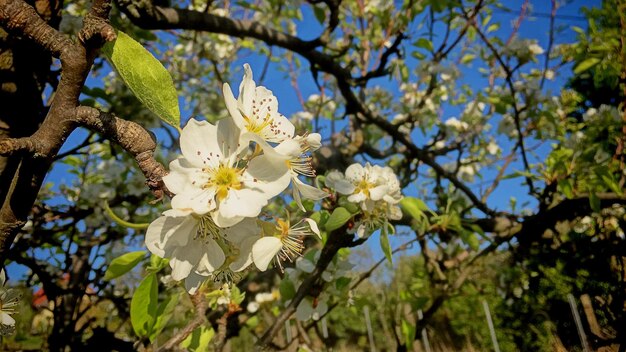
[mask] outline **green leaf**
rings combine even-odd
[[[390,264],[391,262],[392,264],[392,252],[389,241],[388,236],[386,229],[386,226],[384,226],[380,234],[380,242],[381,248],[386,257]]]
[[[557,184],[559,188],[568,199],[572,199],[574,196],[573,187],[573,183],[571,179],[561,179],[563,180],[559,180]]]
[[[336,280],[335,285],[336,289],[340,291],[347,287],[351,282],[352,281],[350,278],[346,277],[341,277]]]
[[[169,321],[174,311],[174,309],[179,303],[178,297],[174,295],[168,295],[163,302],[159,303],[156,313],[156,317],[155,321],[154,326],[150,335],[150,341],[154,342],[155,338],[158,336]]]
[[[112,260],[108,267],[106,271],[103,279],[107,281],[118,277],[123,275],[134,268],[138,263],[143,260],[147,252],[144,250],[138,251],[126,253]]]
[[[322,7],[318,6],[314,6],[313,9],[314,14],[316,18],[320,24],[324,24],[325,19],[326,15],[324,10]]]
[[[589,200],[591,209],[595,212],[600,212],[601,208],[601,203],[599,197],[593,192],[591,192],[589,196]]]
[[[466,54],[460,59],[461,64],[466,64],[472,61],[476,56],[477,55],[471,54]]]
[[[349,211],[342,207],[337,207],[333,212],[328,219],[325,224],[325,229],[330,232],[339,228],[343,226],[352,216],[352,215]]]
[[[416,220],[420,221],[424,218],[425,212],[433,213],[428,206],[420,199],[412,197],[404,197],[400,202],[400,206],[403,212],[408,214]]]
[[[614,177],[612,173],[606,168],[602,168],[598,170],[597,169],[596,173],[601,179],[603,181],[604,185],[611,189],[613,192],[619,195],[622,195],[622,190],[617,181]]]
[[[295,296],[296,292],[295,286],[291,280],[285,278],[280,282],[279,289],[280,294],[283,301],[286,301],[291,299]]]
[[[431,41],[425,38],[420,38],[415,42],[415,46],[431,51],[433,50],[433,45]]]
[[[209,351],[209,344],[216,332],[210,327],[204,326],[200,326],[193,331],[186,339],[181,342],[180,346],[186,350],[191,351]]]
[[[245,291],[243,292],[235,285],[233,285],[231,289],[231,301],[239,305],[244,301],[245,297]]]
[[[151,333],[156,320],[158,295],[157,278],[155,273],[152,273],[144,278],[134,293],[131,300],[130,311],[131,322],[133,329],[138,336],[143,337],[149,336]]]
[[[486,32],[489,33],[495,31],[496,31],[500,28],[500,24],[498,23],[494,23],[487,28]]]
[[[147,50],[139,43],[123,32],[116,30],[117,40],[104,44],[102,51],[128,87],[142,103],[164,121],[180,130],[180,112],[177,93],[171,76],[162,64]]]
[[[592,57],[584,60],[577,65],[574,69],[574,73],[577,75],[582,73],[588,70],[599,63],[601,60],[598,58]]]
[[[413,344],[415,335],[415,331],[416,329],[414,324],[411,324],[404,319],[402,319],[401,329],[402,331],[403,337],[404,335],[405,345],[407,346],[407,350],[413,350]]]

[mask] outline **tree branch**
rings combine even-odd
[[[190,296],[191,300],[194,306],[195,312],[195,317],[183,329],[173,336],[161,347],[156,350],[158,352],[170,351],[180,344],[185,339],[198,327],[206,323],[206,312],[208,308],[207,302],[204,296],[204,292],[201,290]]]

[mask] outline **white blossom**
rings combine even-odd
[[[190,210],[197,214],[211,213],[214,223],[221,227],[233,226],[245,217],[256,217],[271,198],[282,192],[289,184],[290,176],[285,170],[278,170],[261,163],[248,163],[242,157],[242,152],[247,152],[247,146],[240,143],[239,139],[240,135],[237,127],[233,125],[229,119],[219,120],[216,126],[212,125],[205,121],[190,120],[182,131],[180,141],[183,156],[170,163],[170,173],[162,179],[168,189],[175,194],[172,200],[172,207],[176,209]]]
[[[18,291],[4,288],[6,277],[4,269],[0,270],[0,336],[4,336],[13,333],[15,329],[15,319],[11,315],[16,314],[16,308],[19,303],[20,295]]]
[[[265,236],[255,242],[252,249],[252,260],[259,270],[263,271],[267,270],[270,262],[275,258],[279,267],[283,270],[282,261],[293,261],[302,254],[304,248],[302,238],[303,236],[314,235],[321,238],[316,222],[311,219],[305,218],[291,226],[289,220],[285,221],[278,219],[277,224],[274,229],[270,229],[272,233],[266,233]]]
[[[210,275],[218,276],[221,272],[227,274],[243,270],[252,263],[250,256],[252,245],[259,237],[260,231],[257,226],[255,219],[247,219],[232,227],[223,229],[218,227],[209,215],[201,215],[174,209],[167,211],[160,217],[151,223],[147,230],[145,241],[147,248],[154,254],[163,258],[170,258],[171,275],[173,280],[178,281],[185,279],[188,290],[192,291],[191,287],[195,288]]]
[[[253,79],[253,74],[249,64],[244,64],[244,78],[240,85],[238,99],[235,98],[228,83],[224,83],[223,90],[224,96],[227,108],[236,126],[240,128],[241,133],[249,132],[257,135],[269,142],[279,143],[294,136],[295,127],[287,118],[278,112],[278,101],[271,91],[262,86],[257,86]]]

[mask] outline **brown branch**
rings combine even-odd
[[[39,15],[34,8],[23,1],[19,0],[2,0],[0,3],[0,23],[7,31],[25,36],[29,39],[35,42],[48,51],[55,57],[60,58],[63,52],[73,46],[71,40],[47,24]]]
[[[156,350],[157,352],[161,352],[173,350],[176,347],[185,339],[197,328],[206,323],[206,312],[208,308],[207,302],[204,296],[204,292],[201,290],[195,294],[190,296],[192,302],[195,310],[195,316],[185,327],[172,337],[161,347]]]
[[[476,23],[472,23],[474,28],[481,39],[494,56],[505,73],[505,80],[510,91],[512,99],[513,116],[514,118],[515,126],[518,136],[518,141],[515,147],[520,149],[520,151],[525,170],[530,172],[531,170],[525,146],[524,135],[521,125],[521,113],[523,109],[519,108],[516,100],[515,99],[516,89],[513,80],[513,71],[507,64],[497,49]],[[535,188],[531,177],[527,176],[525,178],[529,188],[529,195],[535,195],[536,193]]]
[[[163,198],[164,194],[171,195],[163,183],[161,178],[167,174],[167,172],[161,163],[155,160],[153,154],[156,148],[156,142],[154,136],[140,125],[134,122],[122,119],[117,117],[112,114],[102,112],[95,108],[84,106],[76,107],[74,119],[79,124],[99,133],[103,136],[111,140],[119,145],[135,158],[139,167],[146,177],[146,183],[158,199]]]
[[[28,38],[61,60],[62,72],[59,83],[48,113],[41,126],[30,138],[42,157],[23,157],[19,163],[7,192],[5,193],[0,210],[0,264],[5,260],[6,253],[18,231],[23,225],[52,162],[54,157],[76,125],[70,117],[77,104],[83,86],[96,54],[97,47],[73,42],[46,23],[31,6],[20,0],[0,0],[0,24],[11,34]],[[99,0],[94,2],[91,12],[92,16],[99,17],[102,23],[107,21],[109,7],[107,1]],[[84,22],[83,30],[88,31],[93,22]],[[109,26],[100,26],[99,30],[103,31]],[[102,38],[111,38],[103,33]]]
[[[324,283],[321,277],[323,273],[339,250],[350,245],[353,237],[346,234],[347,226],[343,227],[331,232],[325,245],[322,249],[321,254],[312,273],[302,282],[290,303],[281,313],[263,335],[257,342],[257,346],[266,347],[271,343],[274,336],[284,325],[285,321],[291,317],[302,300],[308,296],[316,297],[320,293]]]

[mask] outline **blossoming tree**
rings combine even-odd
[[[0,331],[5,349],[24,349],[16,336],[38,336],[36,348],[56,351],[97,349],[109,344],[113,350],[213,350],[265,348],[287,350],[362,349],[365,343],[350,336],[370,332],[369,344],[402,351],[427,342],[426,326],[437,326],[441,307],[463,314],[457,295],[472,303],[484,298],[470,288],[485,285],[492,304],[511,301],[508,308],[494,307],[496,313],[519,312],[520,320],[500,321],[502,345],[512,349],[561,347],[571,342],[547,342],[546,336],[574,334],[560,330],[569,323],[555,316],[535,324],[534,312],[519,307],[543,306],[554,316],[568,292],[582,300],[594,348],[624,345],[626,335],[616,327],[626,324],[624,273],[624,182],[626,34],[624,4],[607,0],[603,12],[589,12],[589,30],[574,27],[577,37],[559,38],[558,1],[550,1],[542,38],[523,35],[525,20],[534,14],[528,0],[511,9],[495,1],[242,1],[79,1],[69,4],[48,1],[0,0],[0,71],[3,77],[0,105],[0,261],[7,276],[25,286],[0,290]],[[473,324],[465,324],[463,343],[486,344]],[[378,287],[367,280],[382,263],[393,269]],[[495,19],[505,8],[516,16],[510,27]],[[382,257],[379,262],[358,254],[365,243]],[[371,309],[382,329],[372,334]],[[580,280],[582,271],[598,274],[596,279]],[[30,310],[24,307],[38,285]],[[400,259],[413,245],[420,250]],[[510,321],[534,326],[523,330]],[[594,95],[596,87],[611,97]]]

